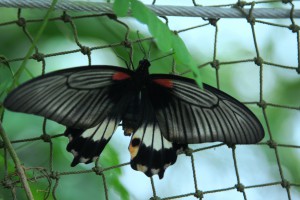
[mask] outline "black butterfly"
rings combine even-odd
[[[237,100],[223,92],[204,83],[204,90],[200,90],[194,80],[174,75],[160,74],[149,74],[150,62],[145,59],[139,62],[138,68],[134,71],[119,67],[105,65],[73,68],[57,71],[35,78],[20,86],[10,93],[4,102],[4,106],[10,110],[20,112],[29,113],[45,117],[67,126],[65,134],[69,139],[67,150],[73,154],[74,158],[71,167],[81,163],[89,163],[98,158],[121,121],[125,136],[133,134],[129,147],[132,168],[144,172],[148,177],[157,174],[162,178],[167,167],[175,163],[177,156],[177,151],[187,146],[187,144],[219,141],[229,144],[250,144],[259,142],[264,136],[264,130],[258,119],[250,110]]]

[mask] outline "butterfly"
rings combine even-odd
[[[189,144],[220,141],[229,144],[251,144],[259,142],[264,136],[264,129],[255,115],[242,103],[225,93],[204,83],[201,90],[194,80],[176,75],[164,74],[149,74],[150,61],[143,59],[135,71],[115,66],[104,65],[76,67],[52,72],[35,78],[19,86],[8,95],[4,102],[4,107],[12,111],[34,114],[47,118],[66,126],[64,134],[70,139],[66,149],[75,156],[70,166],[74,166],[80,163],[91,163],[97,159],[111,138],[117,127],[121,123],[125,135],[131,136],[129,150],[131,159],[130,164],[133,169],[143,172],[149,177],[156,174],[162,179],[166,168],[176,162],[178,152],[185,148]]]

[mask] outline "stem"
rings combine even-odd
[[[28,200],[34,200],[32,193],[29,186],[25,172],[17,155],[9,139],[6,134],[4,129],[3,129],[1,121],[0,122],[0,135],[2,138],[5,145],[5,149],[6,147],[15,164],[16,169],[21,180],[21,182],[24,188]]]

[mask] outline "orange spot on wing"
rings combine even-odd
[[[130,78],[130,75],[126,74],[128,73],[121,72],[117,72],[113,75],[112,79],[115,80],[124,80]]]
[[[172,88],[173,87],[173,83],[172,80],[168,79],[154,79],[153,81],[158,84],[164,87],[168,88]]]
[[[137,154],[139,149],[139,145],[137,146],[133,146],[130,142],[129,150],[131,157],[132,160],[135,156],[136,157]]]

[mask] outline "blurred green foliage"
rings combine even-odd
[[[56,194],[58,199],[83,199],[88,197],[104,199],[104,187],[101,177],[91,173],[66,176],[60,179]],[[126,31],[125,27],[107,17],[94,17],[74,20],[77,28],[79,39],[101,40],[107,44],[123,42]],[[38,137],[42,134],[42,118],[34,116],[15,113],[5,111],[3,122],[6,130],[11,140]],[[1,35],[0,42],[0,53],[6,59],[24,57],[31,44],[23,33],[22,29],[15,24],[0,26]],[[274,140],[288,144],[293,144],[293,139],[288,135],[293,132],[293,127],[289,126],[296,114],[294,110],[268,107],[266,111]],[[49,163],[49,144],[41,141],[13,144],[25,166],[37,166],[48,169]],[[300,80],[289,80],[283,77],[277,77],[272,95],[267,98],[273,101],[288,105],[299,105],[300,94],[299,92]],[[74,35],[70,24],[60,21],[50,21],[45,29],[41,38],[37,43],[38,47],[50,38],[59,38],[74,42]],[[300,173],[299,169],[300,163],[299,157],[294,149],[286,148],[279,148],[281,164],[290,175],[289,181],[300,183]],[[71,154],[66,152],[65,147],[68,142],[67,138],[56,138],[53,150],[53,165],[55,171],[70,171]],[[8,85],[13,81],[12,73],[16,72],[22,61],[11,62],[9,66],[0,64],[0,103],[5,98]],[[109,186],[109,194],[118,196],[122,199],[130,199],[130,194],[120,180],[122,173],[121,168],[115,168],[112,176],[106,176]],[[221,88],[238,98],[239,92],[235,89],[236,82],[232,81],[238,75],[229,70],[221,70]],[[119,156],[113,146],[109,144],[103,153],[100,160],[101,167],[109,167],[120,163]],[[49,193],[48,181],[52,181],[51,185],[53,189],[54,180],[40,179],[36,182],[30,183],[35,199],[41,199]],[[26,70],[20,77],[21,83],[42,73],[41,63],[29,59]],[[172,57],[168,57],[152,62],[151,73],[169,73],[172,68]],[[214,69],[206,67],[200,70],[204,82],[216,85],[215,73]],[[0,8],[1,22],[17,20],[17,10]],[[22,10],[22,16],[26,19],[38,19],[44,17],[44,11],[35,9],[33,10]],[[47,122],[47,132],[51,135],[63,133],[64,128],[53,122]],[[138,61],[145,56],[141,51],[138,44],[133,44],[133,64],[137,66]],[[260,108],[256,107],[250,107],[262,122],[266,131],[265,141],[269,140],[268,130]],[[114,47],[116,54],[129,62],[129,49],[122,47]],[[27,23],[28,31],[33,35],[38,32],[42,22]],[[0,199],[11,199],[11,191],[0,186]],[[165,55],[155,45],[151,50],[151,60]],[[1,179],[5,176],[3,168],[4,164],[4,155],[1,149],[0,160],[0,175]],[[273,151],[266,150],[265,153],[269,159],[270,165],[276,165]],[[28,170],[28,176],[33,177],[44,172],[37,169]],[[8,172],[14,172],[15,168],[11,159],[8,159]],[[21,188],[17,188],[17,197],[24,200],[25,196]],[[138,39],[137,33],[132,29],[129,35],[130,40]],[[178,72],[186,70],[185,65],[178,63],[176,68]],[[150,47],[148,42],[141,43],[147,51]],[[80,165],[73,170],[80,170],[87,169],[87,167]],[[55,17],[62,15],[57,11],[51,15]],[[269,47],[265,50],[271,54],[273,47]],[[242,55],[244,47],[237,45]],[[190,73],[185,76],[192,77],[194,76]],[[72,16],[79,13],[68,13]],[[51,192],[49,199],[53,199]],[[218,59],[223,60],[222,55]],[[121,65],[125,66],[121,60]]]

